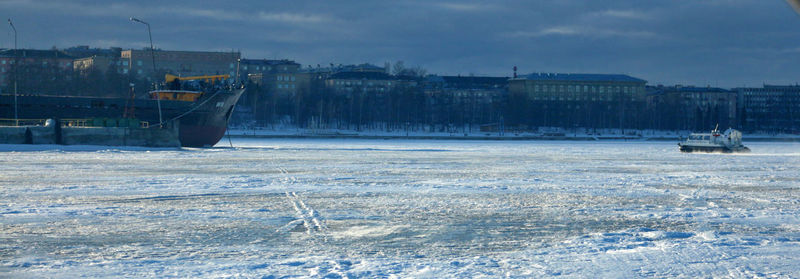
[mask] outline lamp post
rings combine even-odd
[[[155,75],[157,71],[156,68],[155,60],[154,55],[154,50],[151,32],[151,29],[149,23],[133,17],[131,17],[130,20],[136,22],[141,23],[147,26],[147,28],[151,46],[150,51],[152,60],[153,70],[153,74]],[[156,97],[158,109],[159,119],[159,126],[160,128],[163,124],[162,115],[160,101],[160,97],[157,93]]]
[[[789,5],[799,14],[800,14],[800,0],[786,0]],[[789,115],[793,123],[794,121],[793,116]],[[794,124],[790,125],[793,126],[793,125]]]
[[[14,110],[15,126],[19,126],[18,110],[18,106],[17,95],[18,95],[17,88],[17,71],[18,67],[17,46],[17,31],[10,18],[9,17],[8,21],[14,32],[14,67]]]

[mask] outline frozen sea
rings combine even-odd
[[[682,154],[674,142],[613,142],[485,141],[317,139],[234,139],[231,149],[225,139],[214,149],[160,149],[84,146],[0,145],[0,277],[25,278],[119,277],[370,278],[502,278],[559,277],[572,278],[701,277],[724,278],[760,277],[799,278],[800,268],[800,143],[746,143],[754,152],[746,154]]]

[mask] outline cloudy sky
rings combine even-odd
[[[433,73],[448,75],[475,75],[510,76],[515,65],[520,72],[605,73],[627,74],[648,80],[650,84],[674,84],[731,87],[800,82],[800,18],[784,0],[518,0],[496,1],[454,0],[449,1],[409,0],[278,1],[274,0],[200,1],[175,0],[167,1],[141,0],[128,1],[0,0],[0,17],[12,19],[19,33],[19,45],[28,49],[77,46],[140,48],[148,45],[146,28],[127,19],[133,15],[152,24],[155,47],[170,50],[241,51],[245,58],[292,59],[304,65],[371,63],[379,65],[400,60],[409,66],[418,65]],[[0,34],[0,48],[13,48],[13,33],[6,23]]]

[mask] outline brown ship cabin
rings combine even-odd
[[[150,92],[150,97],[153,99],[195,102],[205,93],[202,89],[209,85],[213,86],[216,83],[229,78],[229,75],[209,75],[199,76],[181,77],[169,74],[165,75],[165,82],[168,88],[164,90],[155,90]],[[182,81],[194,81],[204,83],[192,85],[183,83]]]

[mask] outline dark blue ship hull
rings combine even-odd
[[[133,118],[150,123],[150,128],[157,128],[159,121],[159,112],[157,100],[143,99],[130,100],[123,98],[44,96],[39,95],[18,95],[17,100],[18,119],[76,119],[109,118],[115,119],[124,118]],[[225,89],[212,93],[207,93],[194,102],[167,100],[161,100],[161,118],[165,123],[175,120],[179,125],[179,136],[182,146],[191,147],[209,147],[215,145],[222,137],[227,129],[227,125],[236,104],[245,89]],[[14,119],[14,95],[0,95],[0,118],[9,119]],[[126,106],[131,110],[125,116]]]

